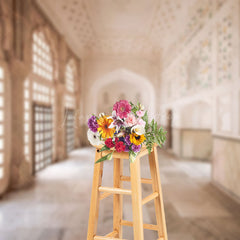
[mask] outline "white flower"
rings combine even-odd
[[[117,117],[115,109],[113,112],[112,110],[112,117]]]
[[[99,116],[100,119],[102,117],[105,116],[105,113],[100,113]]]
[[[141,125],[134,125],[136,126],[132,127],[131,132],[135,132],[137,135],[141,135],[145,134],[145,127]]]
[[[99,132],[93,133],[95,132],[93,132],[89,129],[87,133],[88,139],[91,144],[91,145],[96,146],[101,145],[103,143],[100,139],[100,135]]]

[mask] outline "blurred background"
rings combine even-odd
[[[97,114],[101,112],[110,113],[112,106],[117,100],[124,99],[135,102],[140,101],[154,118],[168,131],[167,141],[163,149],[159,150],[159,160],[169,240],[196,240],[209,239],[240,240],[240,58],[240,0],[50,0],[0,0],[0,203],[0,240],[32,239],[63,240],[86,239],[94,156],[94,149],[90,147],[86,136],[87,120],[92,113]],[[108,198],[101,204],[98,231],[104,235],[112,231],[112,199]],[[154,207],[149,203],[144,210],[144,221],[150,223],[155,221]],[[112,185],[112,163],[108,161],[104,175],[104,184]],[[124,199],[124,217],[131,219],[131,199]],[[145,231],[145,240],[157,239],[156,232]],[[133,239],[132,228],[124,228],[124,238]],[[149,177],[146,159],[142,160],[142,174]],[[143,191],[150,194],[151,188],[144,186]],[[128,162],[125,161],[124,171],[128,172]]]

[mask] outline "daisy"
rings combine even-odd
[[[110,126],[113,121],[113,119],[106,117],[108,116],[103,116],[97,120],[98,125],[98,127],[99,125],[98,130],[100,134],[103,139],[108,138],[112,138],[114,134],[115,130],[115,128],[111,128]]]

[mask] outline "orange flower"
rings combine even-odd
[[[115,128],[109,128],[109,127],[113,121],[113,119],[109,119],[105,116],[103,116],[97,120],[98,126],[99,124],[98,130],[101,135],[101,136],[103,139],[108,138],[112,138],[114,134],[115,130]]]

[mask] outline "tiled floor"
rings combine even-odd
[[[93,149],[81,149],[72,153],[69,160],[51,166],[39,173],[33,186],[27,189],[7,194],[0,202],[0,240],[86,240],[88,215],[93,167],[94,153]],[[210,184],[210,168],[209,164],[198,162],[183,161],[177,160],[163,152],[159,152],[161,179],[162,181],[169,240],[240,240],[240,206],[219,191]],[[112,198],[103,200],[100,206],[99,234],[111,232],[112,222]],[[154,206],[150,201],[143,209],[145,223],[155,223]],[[106,162],[103,185],[112,185],[112,162]],[[125,220],[131,220],[131,198],[127,196],[124,200],[124,216]],[[149,177],[149,171],[147,161],[142,159],[142,177]],[[124,237],[129,240],[133,239],[132,229],[124,226]],[[151,240],[157,239],[156,233],[146,230],[144,239]],[[143,185],[144,195],[149,194],[151,190],[150,185]],[[129,171],[129,167],[126,159],[124,169],[126,175]]]

